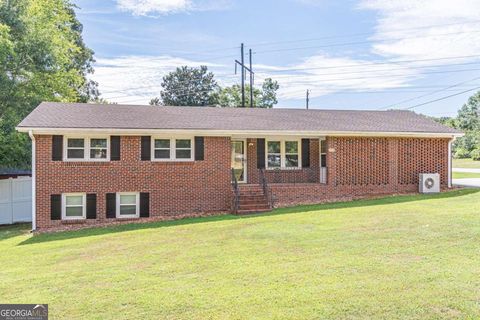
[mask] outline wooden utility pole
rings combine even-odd
[[[238,64],[241,68],[241,80],[242,102],[242,107],[245,107],[245,74],[247,70],[250,74],[250,106],[253,107],[253,91],[254,73],[252,69],[252,53],[251,49],[249,50],[250,60],[250,67],[245,66],[244,61],[244,45],[242,42],[241,47],[241,61],[235,60],[235,75],[237,72],[237,66]]]
[[[310,93],[309,89],[307,89],[306,94],[306,108],[308,111],[309,107],[309,93]]]
[[[253,75],[254,75],[252,67],[252,51],[253,50],[249,49],[249,57],[250,79],[250,107],[253,108],[254,104],[253,97],[254,99],[253,92]]]

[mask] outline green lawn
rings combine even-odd
[[[474,178],[480,178],[480,173],[461,172],[453,172],[453,176],[452,174],[453,179]]]
[[[308,206],[276,210],[273,214],[244,217],[227,216],[159,223],[128,225],[30,237],[25,226],[0,228],[0,295],[2,303],[48,303],[52,319],[356,319],[480,319],[480,191],[465,189],[432,196],[405,196],[327,205]]]
[[[453,159],[453,167],[456,168],[480,168],[480,161],[474,161],[471,159]]]

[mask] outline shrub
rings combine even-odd
[[[480,161],[480,149],[476,149],[474,150],[470,153],[473,160],[478,161]]]
[[[467,149],[463,148],[457,148],[457,149],[454,154],[454,158],[458,159],[469,158],[471,157],[470,153]]]

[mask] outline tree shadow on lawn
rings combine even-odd
[[[64,231],[53,233],[47,233],[36,235],[26,240],[22,241],[19,245],[24,245],[47,242],[110,234],[128,231],[159,228],[177,226],[200,223],[223,221],[229,220],[262,218],[276,215],[335,209],[351,208],[394,204],[435,199],[454,198],[480,192],[480,189],[472,189],[466,188],[462,189],[429,195],[401,195],[372,199],[364,199],[342,202],[307,205],[275,209],[271,212],[259,214],[244,215],[240,216],[228,214],[215,216],[194,218],[188,218],[176,220],[126,224],[103,227],[94,227],[71,231]],[[0,234],[0,241],[2,236]]]

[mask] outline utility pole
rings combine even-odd
[[[242,42],[241,47],[241,61],[235,60],[235,75],[237,72],[237,65],[240,65],[241,69],[241,79],[242,101],[242,107],[245,107],[245,81],[246,72],[247,70],[250,74],[250,98],[251,96],[250,106],[253,107],[253,91],[254,73],[252,69],[252,53],[251,49],[249,50],[250,58],[250,67],[245,66],[244,59],[244,45]]]
[[[244,45],[245,44],[241,43],[241,64],[242,68],[241,73],[241,81],[242,99],[242,107],[245,107],[245,79],[244,60]]]
[[[249,49],[249,59],[250,77],[250,106],[252,109],[254,105],[253,96],[253,77],[254,73],[252,71],[252,49]]]
[[[309,107],[309,93],[310,93],[309,89],[307,89],[306,94],[306,108],[308,111]]]

